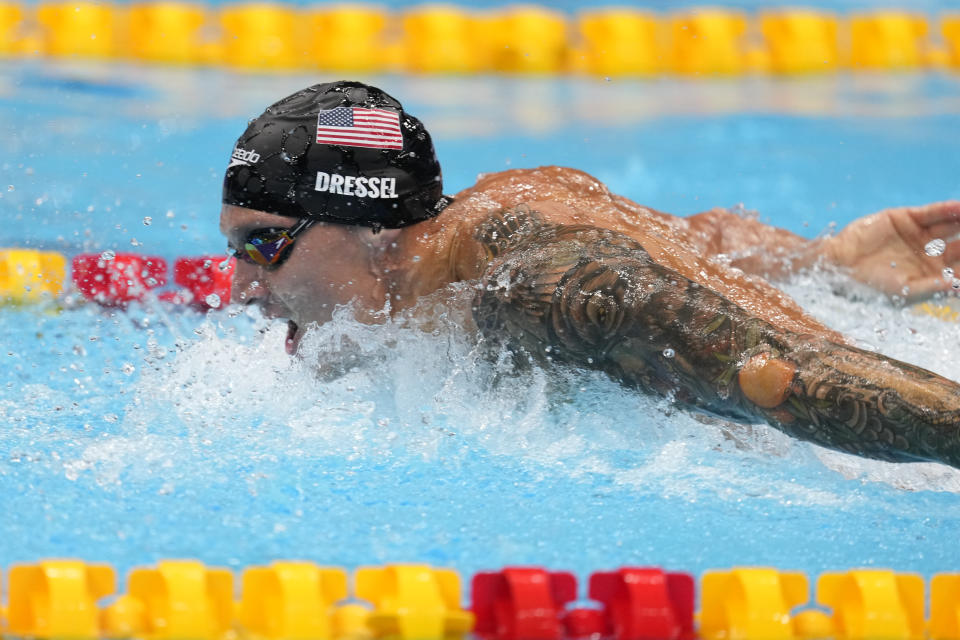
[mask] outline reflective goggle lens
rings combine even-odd
[[[274,232],[262,235],[252,235],[244,245],[247,255],[256,263],[263,266],[269,266],[279,264],[294,241],[285,230],[278,233]]]

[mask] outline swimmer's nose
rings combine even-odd
[[[266,299],[268,292],[261,278],[261,268],[237,259],[231,286],[231,302],[238,304],[260,304]]]

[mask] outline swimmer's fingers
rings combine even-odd
[[[941,257],[944,262],[951,267],[959,274],[960,260],[960,238],[947,242],[943,253]]]
[[[960,232],[960,201],[950,200],[931,204],[919,207],[910,207],[902,210],[931,238],[950,238]]]
[[[906,293],[905,298],[911,302],[916,302],[928,298],[937,293],[948,292],[954,291],[953,284],[953,278],[945,278],[941,275],[923,277],[914,279],[908,282],[905,289]]]

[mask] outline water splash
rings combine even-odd
[[[944,252],[946,247],[946,243],[943,239],[937,238],[930,241],[925,245],[924,250],[927,256],[936,257],[942,255]]]
[[[98,325],[100,339],[75,356],[87,398],[71,428],[58,419],[56,407],[78,403],[76,390],[54,390],[41,380],[25,389],[23,398],[0,400],[0,415],[10,427],[2,440],[12,456],[0,462],[0,482],[24,484],[43,499],[12,505],[26,513],[41,507],[64,518],[49,531],[86,536],[103,557],[138,564],[140,543],[169,555],[195,555],[232,564],[264,561],[308,548],[338,549],[337,561],[344,564],[417,559],[471,569],[525,561],[567,566],[572,553],[591,568],[644,560],[692,569],[748,562],[810,567],[831,561],[862,565],[880,544],[890,546],[902,535],[927,536],[933,546],[960,516],[937,496],[960,491],[957,472],[939,465],[898,465],[868,461],[801,443],[765,425],[736,425],[677,409],[667,400],[629,391],[597,372],[533,366],[507,352],[493,352],[463,329],[471,290],[453,291],[454,305],[436,301],[423,323],[401,318],[379,325],[357,324],[349,309],[337,309],[332,322],[307,330],[298,360],[284,354],[285,326],[248,312],[169,316],[169,327],[134,310],[111,318],[84,310],[66,312],[57,322],[77,321],[76,334]],[[849,323],[862,339],[876,334],[856,327],[856,317],[879,318],[889,335],[880,348],[907,351],[956,376],[956,364],[938,351],[937,342],[956,338],[954,326],[917,317],[924,340],[896,328],[905,321],[900,310],[828,295],[824,275],[788,284],[791,292],[832,323]],[[720,541],[727,531],[742,531],[770,519],[790,522],[776,531],[833,544],[830,554],[814,548],[784,558],[785,541],[766,527],[765,543],[744,549],[732,539],[699,556],[691,553],[706,528]],[[47,541],[37,552],[70,554],[70,544]],[[902,525],[873,530],[862,523],[892,516]],[[107,377],[92,376],[108,359],[116,362]],[[624,554],[624,549],[650,549],[642,558]],[[112,534],[137,543],[116,546]],[[936,553],[928,549],[923,562],[936,562]],[[876,537],[866,541],[849,527]],[[537,531],[551,531],[549,545]],[[813,533],[828,526],[831,536]]]

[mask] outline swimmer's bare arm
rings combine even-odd
[[[810,240],[760,222],[756,219],[720,209],[716,209],[687,218],[691,240],[704,255],[723,254],[731,258],[731,265],[750,273],[776,279],[818,262],[847,270],[852,277],[887,294],[913,299],[923,298],[939,291],[951,291],[952,279],[942,277],[945,268],[960,272],[960,241],[956,237],[960,232],[960,201],[948,201],[917,207],[904,207],[889,209],[855,220],[834,236]],[[937,238],[945,240],[943,254],[931,256],[923,250],[927,243]]]
[[[673,393],[678,402],[737,419],[762,418],[789,434],[829,447],[871,457],[900,461],[930,459],[960,467],[960,385],[919,368],[872,353],[780,329],[751,315],[725,298],[652,261],[642,246],[623,234],[586,226],[561,226],[544,223],[535,211],[519,208],[493,215],[476,233],[490,263],[475,302],[474,314],[483,333],[492,339],[508,338],[534,355],[604,370],[625,384],[663,393]]]
[[[771,279],[782,278],[794,270],[809,267],[817,260],[822,249],[822,239],[809,240],[783,229],[762,223],[755,217],[721,209],[715,209],[691,216],[685,219],[688,226],[689,239],[704,256],[724,255],[730,260],[730,264],[748,273]]]

